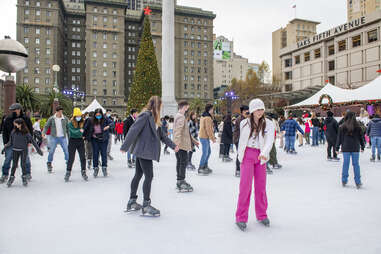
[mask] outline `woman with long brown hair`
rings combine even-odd
[[[188,122],[189,130],[192,137],[196,140],[198,140],[198,130],[197,115],[196,113],[192,111],[189,115]],[[188,152],[188,162],[187,169],[191,170],[195,170],[196,168],[192,163],[192,158],[193,154],[195,151],[195,146],[192,142],[192,150]]]
[[[160,115],[162,104],[160,97],[156,96],[152,96],[149,101],[146,107],[138,117],[135,123],[130,128],[121,149],[122,152],[130,151],[136,158],[135,175],[131,183],[131,188],[130,199],[128,202],[126,212],[142,210],[142,215],[155,216],[160,216],[160,211],[152,206],[150,197],[152,180],[153,178],[153,160],[159,161],[161,148],[160,141],[167,145],[177,152],[179,149],[167,136],[162,130],[161,127]],[[144,173],[145,179],[143,185],[143,193],[144,195],[143,206],[137,203],[137,193],[138,185]]]
[[[267,216],[266,175],[266,163],[269,159],[270,152],[273,145],[275,129],[271,120],[265,118],[264,113],[265,107],[263,101],[259,99],[255,99],[250,102],[249,107],[250,116],[248,119],[244,119],[240,124],[240,135],[238,151],[238,158],[241,163],[240,188],[238,203],[236,214],[236,224],[243,232],[246,228],[246,224],[248,220],[248,214],[250,203],[250,199],[253,181],[254,178],[255,209],[257,220],[262,224],[266,226],[270,226],[270,222]]]

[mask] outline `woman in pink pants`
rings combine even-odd
[[[271,120],[266,119],[264,115],[265,107],[263,102],[259,99],[255,99],[250,102],[249,107],[250,117],[240,122],[240,136],[238,150],[238,157],[241,164],[240,189],[237,209],[236,214],[236,225],[243,231],[245,230],[248,219],[248,215],[253,181],[254,179],[255,208],[257,221],[266,226],[271,226],[266,212],[267,208],[266,183],[266,163],[269,159],[269,154],[273,145],[274,139],[274,126]]]

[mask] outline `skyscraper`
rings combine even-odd
[[[359,17],[368,15],[377,10],[380,10],[380,0],[347,0],[347,17],[348,21],[359,18]]]

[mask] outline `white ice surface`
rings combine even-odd
[[[70,183],[64,183],[65,165],[61,148],[57,148],[54,164],[54,174],[48,174],[46,168],[47,152],[43,158],[32,154],[32,168],[33,180],[26,189],[21,185],[20,170],[12,189],[0,184],[0,254],[78,254],[181,253],[203,254],[240,253],[292,253],[381,254],[381,163],[369,163],[370,149],[361,155],[361,169],[364,188],[360,190],[354,188],[352,168],[350,172],[350,179],[348,188],[341,187],[340,179],[341,163],[326,162],[325,147],[300,147],[298,156],[288,155],[278,149],[278,156],[283,168],[268,177],[268,215],[271,221],[271,228],[265,228],[256,222],[253,206],[251,207],[247,232],[240,232],[234,224],[239,180],[233,176],[235,163],[222,163],[218,158],[218,145],[213,145],[210,166],[215,172],[209,176],[199,176],[192,172],[187,172],[187,180],[196,190],[192,193],[176,193],[175,188],[176,175],[174,154],[163,156],[161,162],[154,165],[155,169],[152,190],[152,205],[161,210],[161,218],[142,218],[139,213],[127,214],[123,212],[129,197],[129,185],[135,171],[127,168],[126,157],[119,153],[120,144],[113,146],[114,161],[109,161],[109,177],[94,179],[89,171],[89,183],[81,179],[77,156]],[[201,152],[197,151],[193,161],[197,166]],[[142,199],[141,184],[139,188],[139,203]]]

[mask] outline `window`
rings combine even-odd
[[[117,14],[117,10],[114,9],[112,12],[115,16]]]
[[[95,12],[99,12],[98,11],[97,7],[94,7],[93,11]]]
[[[36,38],[35,41],[36,44],[40,44],[40,39],[38,38]]]
[[[115,58],[113,59],[117,58],[117,53],[114,52],[112,55],[112,58]]]
[[[341,40],[343,41],[339,41],[338,44],[338,51],[340,52],[346,50],[346,40]]]
[[[96,23],[98,19],[97,20],[97,16],[93,16],[93,23]]]
[[[50,84],[50,78],[46,78],[45,80],[45,84],[48,85]]]
[[[103,33],[103,40],[107,40],[107,33]]]
[[[93,94],[96,95],[97,95],[97,89],[93,89]]]
[[[103,89],[103,95],[107,95],[107,89]]]
[[[28,27],[24,27],[24,33],[27,34],[29,33],[29,28]]]
[[[36,10],[36,16],[40,16],[41,15],[41,11],[40,10]]]
[[[24,83],[28,83],[28,78],[24,77],[23,81]]]
[[[93,51],[93,57],[97,57],[97,52],[95,51]]]
[[[24,43],[27,44],[29,43],[29,38],[25,37],[24,39]]]
[[[369,32],[368,33],[368,43],[370,43],[378,40],[378,36],[377,29]]]
[[[107,53],[105,51],[103,54],[103,58],[107,58]]]
[[[40,28],[36,28],[36,34],[40,34]]]
[[[105,7],[103,10],[103,13],[107,14],[108,12],[108,11]]]
[[[36,4],[37,7],[40,7],[40,1],[37,1]]]
[[[334,45],[330,45],[329,47],[328,45],[328,55],[330,56],[335,54],[335,49]]]
[[[47,75],[51,74],[51,69],[50,68],[46,68],[45,70],[45,74],[49,74]]]
[[[320,49],[316,49],[314,52],[315,56],[315,60],[316,59],[321,57],[321,50]]]
[[[328,70],[331,71],[335,70],[335,61],[333,60],[331,61],[329,61],[328,64]]]
[[[285,72],[285,80],[291,80],[292,78],[292,72],[291,71],[289,72]]]
[[[115,16],[113,19],[113,23],[116,24],[117,22],[117,18]]]
[[[24,13],[25,15],[29,15],[30,13],[29,9],[25,9]]]
[[[296,56],[295,57],[295,64],[300,64],[300,55]]]
[[[107,17],[103,17],[103,22],[106,23],[108,22],[108,18]]]
[[[118,38],[117,34],[114,34],[113,37],[113,39],[115,42]]]
[[[47,16],[50,17],[51,17],[51,11],[47,11]]]
[[[292,65],[292,59],[286,59],[285,62],[285,67],[291,67]]]
[[[356,47],[361,46],[361,35],[356,36],[352,37],[352,44],[353,48]]]
[[[51,49],[50,48],[46,48],[46,54],[49,55],[51,54]]]
[[[34,80],[35,84],[39,84],[40,82],[40,80],[37,76]]]
[[[26,6],[29,6],[30,4],[29,0],[26,0],[25,3]]]
[[[118,81],[114,80],[112,82],[113,87],[116,87],[117,86],[117,82]]]
[[[103,43],[103,48],[106,49],[107,49],[107,43]]]

